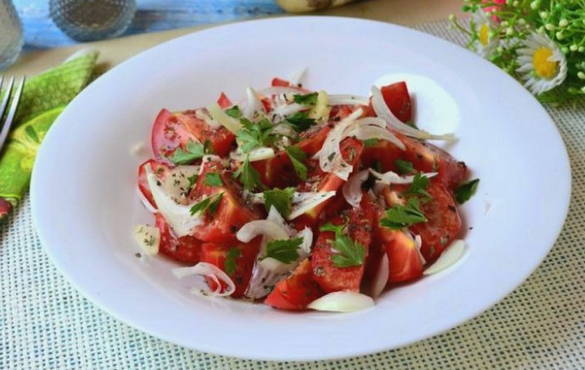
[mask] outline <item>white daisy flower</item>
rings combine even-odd
[[[486,12],[481,11],[474,14],[473,19],[478,35],[478,39],[473,42],[472,49],[483,58],[487,57],[499,44],[499,40],[493,31],[495,28],[492,20]]]
[[[523,42],[524,46],[518,50],[518,62],[520,66],[516,71],[521,74],[525,86],[536,95],[550,90],[563,83],[567,75],[567,62],[565,57],[559,48],[546,34],[533,33]]]

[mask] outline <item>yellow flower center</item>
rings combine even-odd
[[[549,58],[553,55],[553,51],[547,47],[541,46],[534,52],[533,57],[533,64],[535,73],[540,77],[547,79],[551,79],[557,75],[558,71],[558,62],[549,60]]]
[[[480,28],[479,33],[479,39],[480,43],[484,46],[487,46],[489,42],[489,27],[487,24],[483,24]]]

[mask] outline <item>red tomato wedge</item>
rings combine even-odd
[[[205,219],[203,223],[193,229],[193,235],[197,238],[204,241],[220,243],[234,240],[236,232],[245,224],[255,219],[260,218],[260,214],[255,210],[247,206],[239,196],[239,189],[223,166],[220,161],[214,160],[210,160],[203,164],[202,171],[190,195],[191,199],[200,200],[216,195],[223,194],[217,210],[212,214],[206,213]],[[207,174],[220,177],[222,184],[221,186],[211,186],[207,184]]]
[[[313,279],[311,268],[311,263],[309,259],[305,259],[296,267],[291,276],[277,283],[273,291],[267,297],[264,301],[264,303],[278,309],[289,310],[303,310],[307,308],[307,305],[316,299],[324,295],[318,284]]]
[[[153,208],[157,208],[154,201],[146,176],[146,166],[150,165],[154,174],[156,174],[160,179],[164,178],[166,174],[170,169],[167,165],[164,164],[151,159],[146,161],[139,166],[138,171],[138,186],[139,190],[148,201]]]
[[[339,267],[334,264],[332,258],[336,252],[333,249],[333,242],[335,237],[334,232],[324,231],[319,233],[315,247],[313,248],[311,261],[312,267],[313,277],[325,292],[331,292],[345,290],[358,292],[364,271],[364,264],[358,266],[344,267]],[[348,215],[348,221],[347,232],[349,237],[355,242],[366,248],[366,255],[372,239],[372,233],[375,222],[377,210],[368,195],[364,194],[360,207],[352,209]],[[338,225],[343,224],[344,218],[339,216],[330,221],[334,224]]]
[[[409,92],[406,83],[402,81],[385,86],[380,89],[385,102],[393,114],[402,122],[409,122],[412,118],[412,106]]]
[[[276,77],[272,79],[271,86],[276,87],[288,87],[290,86],[290,82],[286,80]]]
[[[437,259],[446,247],[461,234],[462,222],[454,200],[452,195],[444,186],[437,182],[431,182],[427,190],[432,197],[432,200],[421,205],[421,209],[429,222],[415,224],[409,228],[413,233],[421,235],[422,243],[421,252],[428,264]]]
[[[219,97],[217,101],[218,105],[223,109],[226,109],[232,106],[233,105],[231,101],[227,96],[226,94],[222,92]]]
[[[236,241],[221,243],[203,243],[201,247],[201,254],[200,261],[212,264],[224,271],[232,279],[236,286],[236,290],[231,296],[236,298],[243,296],[250,280],[255,260],[260,248],[260,238],[257,238],[246,244]],[[230,263],[226,268],[226,262],[230,253],[237,257],[233,258],[233,265]],[[216,289],[215,282],[210,279],[206,279],[212,290]],[[234,252],[229,251],[233,249],[238,251]]]
[[[404,156],[404,152],[395,145],[387,141],[380,140],[373,145],[365,147],[363,152],[362,161],[364,167],[378,167],[379,172],[396,171],[395,161]]]
[[[155,214],[156,220],[156,226],[159,230],[161,235],[159,247],[159,252],[164,255],[178,262],[189,264],[194,264],[200,261],[201,243],[202,242],[191,236],[185,236],[178,238],[174,235],[172,231],[161,214]]]
[[[417,249],[415,241],[408,235],[402,231],[386,229],[382,227],[381,233],[383,246],[388,256],[389,264],[389,283],[395,283],[411,281],[421,277],[423,272],[423,263]]]

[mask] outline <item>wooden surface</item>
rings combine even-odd
[[[198,30],[212,26],[212,23],[184,28],[160,32],[153,32],[90,43],[50,49],[30,48],[26,50],[16,64],[6,72],[10,74],[34,74],[59,63],[78,49],[86,47],[92,47],[98,49],[101,53],[100,60],[108,65],[114,65],[136,54],[141,51],[173,38]],[[433,21],[446,18],[450,14],[459,12],[461,5],[461,0],[367,0],[314,14],[364,18],[407,25]],[[230,17],[218,18],[211,17],[208,19],[218,19],[219,24],[247,18],[249,14],[229,12],[225,9],[240,9],[235,4],[262,4],[269,3],[272,10],[275,6],[272,1],[256,0],[229,1],[225,0],[189,0],[189,3],[198,4],[217,2],[226,6],[223,11]],[[38,0],[15,0],[17,6],[21,3],[38,3]],[[142,1],[138,0],[139,8],[146,3],[154,3],[154,0]],[[219,9],[216,4],[208,9]],[[164,2],[174,4],[174,0]],[[186,1],[176,1],[176,3],[186,3]],[[27,33],[27,42],[31,36]],[[263,17],[267,15],[258,11]],[[172,13],[171,7],[166,10]],[[258,5],[258,9],[266,9]],[[22,6],[18,11],[22,14]]]

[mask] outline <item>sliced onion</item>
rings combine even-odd
[[[379,87],[373,86],[371,90],[372,94],[372,106],[377,116],[385,120],[389,127],[403,134],[420,139],[427,140],[431,139],[434,140],[444,140],[450,142],[457,140],[453,134],[434,135],[422,130],[417,129],[402,122],[393,114],[385,102]]]
[[[426,264],[426,260],[423,255],[421,251],[422,247],[422,239],[420,235],[419,234],[415,234],[414,236],[415,246],[417,250],[420,261],[423,266]]]
[[[369,175],[369,170],[362,170],[362,171],[355,173],[349,177],[348,181],[343,185],[342,192],[345,199],[352,207],[358,207],[361,201],[362,197],[362,192],[361,188],[362,184],[366,181]]]
[[[415,176],[411,175],[407,176],[401,176],[394,172],[390,171],[384,173],[380,173],[372,169],[369,169],[370,173],[376,177],[378,182],[386,185],[395,184],[409,184],[413,182]],[[433,172],[431,173],[423,173],[422,175],[426,177],[431,178],[437,175],[437,173]]]
[[[247,157],[250,162],[258,161],[273,158],[275,157],[275,153],[273,148],[267,147],[261,147],[252,150],[246,155],[243,154],[237,151],[232,152],[230,155],[231,158],[236,160],[243,161]]]
[[[373,126],[360,126],[355,129],[354,134],[355,137],[360,140],[377,139],[388,141],[395,145],[402,150],[406,149],[405,145],[391,132],[386,128],[377,127]]]
[[[344,137],[345,131],[363,114],[363,110],[360,108],[355,111],[339,122],[328,134],[322,147],[314,156],[317,160],[318,158],[320,167],[324,172],[333,173],[343,180],[347,180],[352,171],[353,167],[344,161],[341,153],[340,144]]]
[[[464,240],[455,240],[445,249],[437,260],[429,267],[422,273],[425,275],[429,275],[437,273],[446,269],[450,267],[460,260],[465,253],[466,249],[466,245]]]
[[[296,131],[288,124],[286,123],[283,123],[275,125],[271,132],[276,135],[282,135],[288,137],[296,137],[297,135]]]
[[[307,106],[302,105],[297,103],[294,103],[290,104],[283,104],[275,106],[271,112],[272,115],[276,115],[283,118],[287,116],[307,109]]]
[[[213,120],[218,122],[227,129],[234,134],[235,134],[240,130],[242,126],[240,122],[236,119],[226,114],[216,102],[207,107],[207,109]]]
[[[321,203],[334,196],[337,192],[333,191],[328,192],[313,192],[295,193],[293,196],[293,206],[290,214],[287,218],[288,220],[292,220],[309,211]]]
[[[388,282],[389,276],[389,261],[387,253],[384,253],[381,259],[379,268],[373,281],[372,288],[372,295],[375,299],[382,293]]]
[[[280,225],[272,221],[266,220],[256,220],[249,222],[240,228],[235,237],[240,241],[246,243],[250,241],[256,237],[262,235],[270,240],[277,240],[288,239],[289,237],[287,230]]]
[[[207,112],[203,109],[197,109],[195,112],[195,116],[201,120],[205,122],[210,126],[215,129],[216,128],[220,128],[221,124],[211,117],[208,112]]]
[[[184,236],[189,234],[193,228],[203,223],[203,219],[197,215],[191,215],[190,211],[193,205],[185,205],[179,204],[159,185],[159,181],[153,173],[150,165],[145,166],[147,181],[158,210],[163,216],[169,225],[178,237]]]
[[[313,240],[313,233],[311,229],[307,227],[304,228],[304,229],[297,233],[296,237],[301,237],[303,240],[300,246],[299,247],[299,256],[300,254],[299,260],[301,260],[308,256],[310,253]]]
[[[344,94],[338,94],[336,95],[329,95],[329,105],[333,106],[338,105],[368,105],[370,100],[366,97]]]
[[[242,113],[246,118],[250,119],[254,118],[256,112],[264,111],[263,106],[255,90],[249,87],[246,90],[247,102],[244,107]]]
[[[145,254],[150,256],[158,254],[159,250],[160,240],[160,230],[156,227],[148,225],[136,225],[134,229],[134,238],[137,243]]]
[[[308,305],[308,308],[319,311],[342,312],[353,312],[362,310],[374,306],[374,302],[372,298],[366,295],[354,292],[344,291],[340,291],[327,294],[315,300]]]
[[[204,262],[200,262],[195,265],[196,266],[176,268],[172,270],[173,274],[179,279],[189,276],[201,277],[201,279],[195,281],[199,287],[192,290],[193,293],[207,296],[230,296],[235,290],[235,284],[227,274],[216,266],[212,264]],[[214,282],[216,286],[216,290],[211,290],[204,277],[210,277]],[[222,293],[223,286],[223,282],[227,287]]]
[[[303,69],[298,70],[290,76],[290,80],[289,81],[291,85],[295,86],[299,86],[302,82],[304,78],[307,71],[307,68],[303,68]]]

